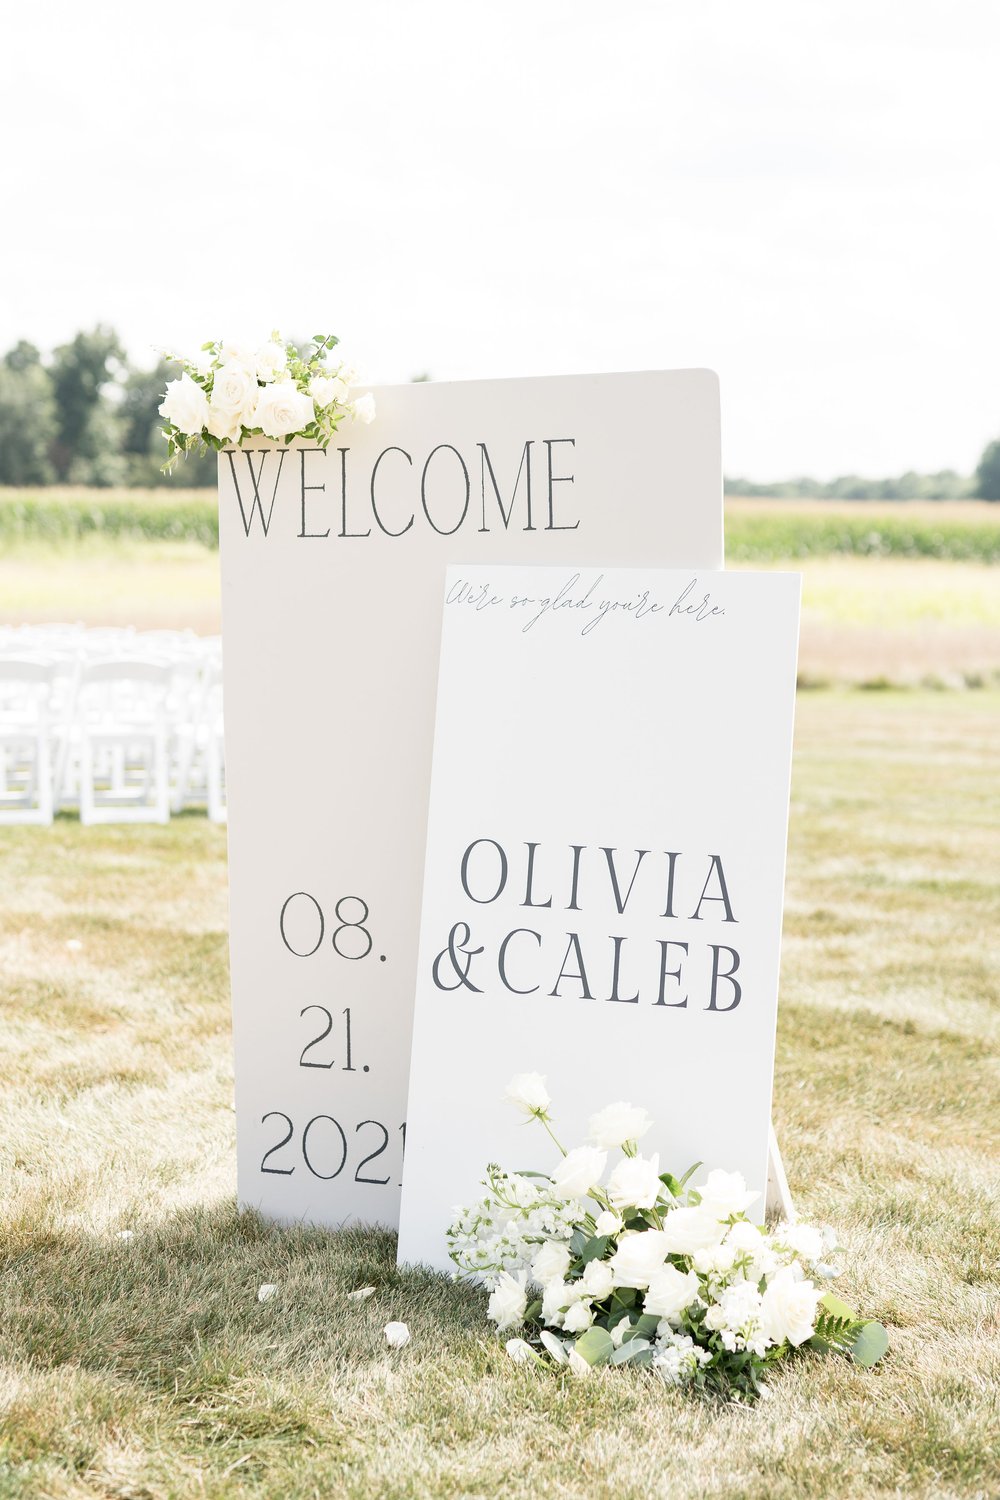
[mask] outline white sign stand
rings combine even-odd
[[[326,453],[298,440],[289,446],[262,441],[220,456],[219,468],[239,1200],[280,1221],[397,1223],[398,1215],[443,576],[447,564],[463,556],[488,567],[502,563],[722,566],[721,472],[717,381],[707,370],[394,387],[378,390],[372,426],[343,426]],[[469,721],[467,754],[475,758],[485,726]]]
[[[555,1147],[522,1137],[522,1119],[503,1102],[505,1084],[519,1071],[546,1075],[561,1139],[577,1145],[592,1111],[621,1098],[645,1106],[657,1124],[641,1147],[678,1175],[694,1161],[743,1173],[764,1213],[767,1183],[780,1209],[790,1207],[770,1120],[798,625],[798,575],[614,569],[452,567],[446,585],[419,955],[399,1258],[449,1269],[444,1234],[454,1203],[474,1201],[488,1160],[516,1169],[553,1166]],[[474,756],[469,754],[469,725],[477,726]]]

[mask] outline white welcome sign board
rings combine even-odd
[[[445,1234],[455,1204],[474,1202],[488,1160],[512,1169],[552,1167],[559,1158],[544,1132],[503,1101],[505,1085],[518,1072],[546,1075],[559,1137],[567,1146],[583,1143],[589,1114],[620,1099],[645,1106],[657,1123],[641,1147],[678,1176],[696,1161],[743,1173],[764,1211],[798,634],[799,575],[617,569],[473,566],[450,568],[446,588],[419,957],[399,1259],[448,1269]]]
[[[344,426],[326,453],[300,441],[288,447],[263,441],[220,455],[219,469],[239,1200],[283,1221],[398,1223],[443,577],[449,562],[566,564],[655,562],[717,568],[723,559],[718,383],[707,370],[406,386],[376,390],[376,419],[370,426]],[[493,717],[466,724],[468,764],[487,753]]]

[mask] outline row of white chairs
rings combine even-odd
[[[144,822],[163,823],[186,807],[203,805],[214,822],[226,822],[221,641],[185,632],[93,628],[64,624],[0,628],[0,825],[18,823],[49,824],[58,810],[77,807],[82,823]]]

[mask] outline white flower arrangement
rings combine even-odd
[[[545,1080],[536,1074],[520,1074],[509,1084],[506,1099],[546,1128],[562,1157],[552,1172],[508,1172],[490,1163],[482,1200],[457,1210],[447,1238],[458,1275],[478,1279],[489,1292],[488,1315],[501,1333],[524,1332],[505,1343],[513,1361],[563,1367],[582,1377],[603,1364],[648,1367],[665,1382],[750,1401],[767,1392],[764,1376],[776,1363],[801,1348],[846,1354],[866,1368],[883,1356],[889,1344],[882,1324],[862,1319],[820,1284],[836,1275],[834,1235],[800,1223],[782,1223],[769,1230],[758,1228],[745,1214],[756,1198],[740,1174],[714,1169],[695,1187],[699,1164],[678,1180],[638,1153],[638,1141],[653,1124],[647,1113],[626,1103],[609,1105],[589,1120],[590,1142],[567,1151],[554,1135]],[[623,1153],[602,1187],[610,1149]]]
[[[369,423],[376,414],[372,395],[350,396],[359,376],[346,362],[327,364],[339,340],[333,335],[314,335],[309,352],[301,352],[274,331],[269,341],[256,348],[222,341],[206,342],[197,361],[174,358],[183,371],[178,379],[168,382],[159,411],[164,420],[161,430],[168,444],[168,458],[162,469],[167,473],[185,452],[217,450],[259,436],[287,442],[301,436],[325,449],[343,418]]]

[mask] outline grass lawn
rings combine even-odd
[[[629,1370],[602,1372],[586,1384],[513,1367],[485,1322],[482,1296],[429,1274],[396,1274],[391,1235],[373,1230],[280,1232],[235,1211],[224,833],[193,814],[162,828],[81,828],[73,818],[0,835],[0,951],[4,1036],[2,1160],[4,1264],[0,1326],[0,1496],[169,1500],[191,1497],[648,1497],[799,1500],[803,1497],[993,1497],[1000,1491],[997,1408],[1000,1211],[997,1200],[997,760],[1000,693],[812,693],[799,700],[775,1100],[775,1119],[799,1210],[839,1227],[851,1266],[838,1291],[890,1328],[892,1352],[874,1372],[807,1355],[774,1380],[774,1399],[752,1410],[698,1402]],[[412,1344],[390,1353],[381,1329],[392,1318],[410,1324]],[[360,1306],[344,1294],[367,1283],[378,1293]],[[261,1282],[279,1284],[272,1300],[257,1302]]]

